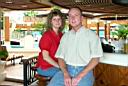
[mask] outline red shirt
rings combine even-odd
[[[50,31],[46,31],[41,38],[39,43],[39,47],[41,51],[39,54],[37,61],[37,65],[36,66],[41,68],[42,69],[47,69],[51,67],[52,67],[54,66],[50,64],[43,59],[42,52],[43,50],[47,50],[48,51],[51,58],[57,62],[58,62],[57,57],[56,59],[55,54],[57,50],[58,46],[60,42],[61,36],[62,38],[62,33],[60,32],[58,36],[53,30],[48,30]]]

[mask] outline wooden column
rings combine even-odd
[[[110,23],[107,23],[107,39],[110,39]]]
[[[0,29],[0,48],[1,46],[1,27]]]
[[[96,31],[98,36],[99,36],[99,22],[97,22],[97,27]]]
[[[5,16],[5,25],[4,23],[5,27],[4,30],[5,28],[4,32],[5,30],[5,41],[10,41],[10,32],[9,28],[10,26],[9,21],[9,17],[7,16]]]
[[[105,34],[105,39],[107,39],[107,24],[105,22],[104,28],[105,28],[104,32],[105,30],[104,34],[105,32],[104,36]]]
[[[2,21],[3,17],[3,13],[0,9],[0,21]],[[1,46],[1,30],[2,28],[0,26],[0,48]]]
[[[82,22],[84,26],[88,28],[87,19],[88,18],[84,17],[83,22]]]

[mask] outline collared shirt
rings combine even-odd
[[[96,32],[90,31],[92,30],[87,29],[82,26],[76,33],[74,30],[72,30],[64,34],[62,38],[59,46],[55,56],[58,58],[61,58],[65,60],[66,64],[72,65],[75,66],[83,66],[87,65],[92,58],[98,58],[103,56],[103,53],[100,40],[98,36],[94,33]]]
[[[54,66],[50,64],[43,59],[42,52],[43,50],[47,50],[48,51],[50,56],[54,61],[58,62],[57,58],[55,58],[55,54],[57,49],[60,42],[61,36],[62,38],[62,33],[60,32],[58,36],[53,30],[48,30],[50,31],[46,31],[41,38],[39,43],[39,47],[41,51],[39,54],[37,62],[37,65],[36,66],[42,69],[47,69],[52,67]]]

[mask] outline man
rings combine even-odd
[[[61,40],[59,47],[56,53],[56,56],[58,59],[59,64],[61,71],[56,74],[55,75],[50,82],[48,86],[93,86],[94,79],[93,74],[93,68],[97,65],[99,61],[99,57],[102,57],[103,54],[100,39],[96,36],[95,32],[91,31],[92,30],[87,29],[82,25],[82,21],[83,17],[82,18],[82,13],[81,9],[77,7],[74,7],[70,9],[68,14],[69,20],[69,24],[70,24],[72,28],[69,32],[65,33]]]

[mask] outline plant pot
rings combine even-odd
[[[124,51],[124,48],[123,50],[125,41],[124,39],[119,39],[118,44],[119,51]]]
[[[0,83],[5,80],[6,75],[5,71],[5,67],[6,61],[1,61],[0,59]]]
[[[128,53],[128,39],[126,39],[124,45],[124,52],[127,53]]]
[[[124,52],[127,53],[128,53],[128,44],[124,44]]]

